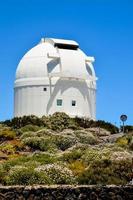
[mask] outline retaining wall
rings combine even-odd
[[[102,187],[94,186],[25,186],[27,187],[21,186],[0,186],[0,200],[51,200],[133,200],[133,186],[106,186]]]

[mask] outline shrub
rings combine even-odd
[[[133,132],[133,126],[127,125],[124,126],[124,130],[127,134],[127,132]],[[123,126],[121,126],[121,131],[123,128]]]
[[[99,137],[106,136],[110,136],[111,135],[110,132],[105,129],[98,127],[94,127],[86,129],[88,131]]]
[[[78,129],[79,131],[80,127],[76,122],[74,118],[70,118],[68,126],[68,129],[77,130]]]
[[[77,136],[80,143],[89,144],[93,145],[98,143],[98,141],[96,137],[91,133],[86,131],[80,130],[81,131],[77,130],[79,131],[75,131],[75,135]]]
[[[80,147],[79,149],[74,149],[67,153],[64,153],[63,155],[60,159],[64,161],[66,161],[70,163],[79,159],[83,156],[84,152],[84,149],[83,151]]]
[[[82,160],[78,160],[74,161],[68,165],[71,170],[72,170],[73,174],[77,176],[77,175],[81,174],[85,171],[86,165]]]
[[[85,118],[75,117],[74,120],[77,125],[84,128],[90,128],[92,124],[93,123],[95,122],[89,119],[90,118]]]
[[[26,138],[34,137],[35,135],[33,132],[29,131],[28,132],[24,132],[20,137],[21,141],[22,140]]]
[[[113,134],[118,132],[119,131],[118,127],[117,127],[114,125],[108,122],[106,122],[102,120],[95,121],[85,118],[83,118],[75,117],[75,122],[81,127],[85,128],[98,127],[103,128],[107,130],[111,133]]]
[[[116,144],[121,147],[127,147],[128,143],[128,141],[127,137],[123,136],[124,137],[121,137],[116,140]]]
[[[132,160],[130,159],[126,159],[126,158],[122,160],[117,160],[112,162],[112,166],[111,166],[113,171],[114,177],[118,177],[119,180],[119,184],[127,184],[131,179],[130,175],[132,174]]]
[[[38,163],[45,164],[50,164],[58,161],[57,160],[57,159],[55,155],[53,155],[46,153],[36,153],[31,156],[29,156],[30,160],[33,161],[40,162]]]
[[[15,140],[8,141],[8,144],[12,145],[15,149],[15,151],[22,151],[24,149],[24,145],[21,141],[20,139],[13,139]]]
[[[91,149],[93,148],[87,148],[84,152],[83,156],[82,154],[82,159],[85,163],[90,164],[90,163],[102,160],[109,160],[111,155],[111,151],[110,148],[100,148],[102,149],[95,148]]]
[[[33,169],[39,166],[41,163],[37,161],[33,160],[30,160],[26,162],[22,165],[25,167],[32,167]]]
[[[56,149],[56,146],[52,143],[51,138],[47,138],[43,137],[34,136],[32,137],[28,137],[22,140],[23,141],[25,145],[27,145],[33,149],[36,150],[40,150],[45,151],[52,150]]]
[[[92,126],[95,127],[99,127],[103,128],[107,130],[112,134],[118,133],[119,131],[118,127],[117,127],[114,125],[108,122],[106,122],[102,120],[97,120],[99,121],[96,121],[95,125]]]
[[[49,119],[50,121],[50,127],[52,130],[61,131],[66,128],[68,128],[70,120],[70,118],[67,114],[59,112],[54,113]]]
[[[23,127],[20,129],[18,130],[22,133],[27,132],[35,132],[41,129],[40,128],[40,127],[36,125],[28,124],[30,125],[27,125]]]
[[[22,134],[21,138],[24,144],[29,146],[30,147],[35,150],[47,151],[56,150],[58,149],[64,151],[69,148],[76,144],[76,140],[71,134],[66,136],[59,134],[54,134],[47,129],[44,129],[34,133],[28,132]]]
[[[105,147],[100,149],[95,148],[91,149],[86,149],[82,157],[81,158],[82,161],[88,165],[84,171],[79,175],[78,180],[79,184],[99,184],[103,185],[110,184],[118,184],[116,185],[122,184],[126,184],[130,179],[130,175],[132,167],[131,166],[131,156],[128,152],[118,151],[114,152],[114,150],[116,147],[114,148],[110,146],[111,147]]]
[[[45,137],[46,139],[47,136],[50,137],[53,135],[53,131],[48,129],[43,128],[43,129],[40,130],[36,132],[30,132],[32,131],[25,132],[22,134],[20,138],[23,139],[30,137],[37,137],[35,136],[40,137]]]
[[[69,148],[72,147],[75,143],[76,145],[76,140],[75,139],[70,137],[71,138],[59,135],[56,136],[56,135],[52,137],[53,144],[54,143],[57,147],[58,149],[64,151]]]
[[[126,151],[122,151],[120,152],[112,152],[110,159],[113,161],[120,161],[123,160],[121,161],[126,160],[130,160],[131,162],[132,156],[132,155]]]
[[[107,176],[110,176],[110,171],[108,167],[107,166],[105,171],[105,165],[103,169],[103,166],[99,160],[99,162],[95,162],[88,166],[88,168],[87,168],[80,174],[79,175],[77,179],[78,179],[78,183],[81,184],[89,184],[93,185],[98,184],[104,184],[102,185],[106,184],[107,181],[109,177]]]
[[[128,139],[129,143],[129,149],[133,151],[133,135],[129,141]]]
[[[41,120],[42,120],[44,127],[50,128],[51,126],[50,120],[50,116],[42,116]]]
[[[37,162],[35,163],[46,164],[53,163],[57,161],[57,158],[56,157],[46,153],[35,153],[27,156],[26,155],[24,156],[20,156],[16,158],[5,161],[2,166],[4,167],[2,168],[6,171],[8,171],[13,167],[17,165],[23,165],[27,166],[28,163]],[[31,165],[29,164],[29,166],[33,166]]]
[[[0,151],[4,152],[2,153],[10,154],[14,154],[16,149],[15,148],[12,144],[2,144],[0,147]]]
[[[5,139],[9,139],[10,140],[15,138],[16,136],[16,135],[15,131],[14,131],[9,128],[2,128],[4,129],[0,129],[0,139],[4,138]]]
[[[6,174],[6,170],[2,167],[4,166],[0,165],[0,184],[2,184],[5,176]]]
[[[92,162],[85,171],[78,176],[78,180],[79,184],[89,184],[94,185],[92,184],[108,185],[113,184],[117,185],[126,184],[130,181],[131,167],[131,163],[129,160],[125,160],[116,162],[112,162],[109,160],[98,160],[100,161]]]
[[[14,119],[4,121],[3,124],[7,124],[5,125],[15,128],[13,129],[18,129],[25,126],[30,125],[42,126],[50,128],[57,131],[61,131],[66,128],[71,128],[75,130],[80,127],[86,128],[95,127],[100,127],[105,129],[111,132],[112,134],[117,132],[120,130],[116,126],[108,122],[106,122],[102,120],[94,121],[86,118],[82,118],[76,117],[73,119],[71,118],[66,114],[62,112],[57,112],[53,114],[54,115],[48,117],[44,116],[41,118],[39,118],[33,115],[29,116],[18,117],[12,118]],[[129,128],[131,129],[130,126]]]
[[[42,166],[41,166],[37,168],[36,167],[36,171],[41,172],[45,172],[50,179],[51,179],[53,184],[72,184],[76,183],[76,181],[72,172],[72,171],[67,168],[67,167],[56,164],[50,164]]]
[[[16,117],[10,120],[6,120],[6,121],[2,123],[5,124],[9,126],[15,128],[13,129],[18,129],[30,124],[38,126],[42,126],[44,125],[42,119],[37,117],[33,115],[30,116]]]
[[[6,185],[25,185],[42,184],[50,184],[50,181],[44,172],[43,173],[41,172],[35,171],[33,168],[29,167],[30,168],[26,167],[20,166],[16,166],[10,170],[8,174],[5,178],[4,180]]]

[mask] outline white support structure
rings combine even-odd
[[[50,53],[47,54],[48,58],[55,59],[56,59],[60,58],[59,54],[54,52]]]
[[[96,60],[94,59],[96,58],[92,57],[87,56],[85,60],[86,62],[90,62],[92,63]]]

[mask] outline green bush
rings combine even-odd
[[[116,140],[116,144],[121,147],[127,147],[128,145],[128,141],[127,137],[123,136],[124,137],[121,137]]]
[[[133,132],[133,126],[127,125],[125,125],[124,128],[124,132],[127,132],[125,133],[129,132]],[[121,126],[121,132],[123,130],[123,126]]]
[[[68,126],[68,129],[77,130],[81,129],[80,128],[80,127],[76,122],[74,118],[70,118]]]
[[[56,136],[55,134],[51,139],[52,139],[52,142],[56,145],[58,149],[64,151],[69,148],[76,144],[76,140],[75,139],[70,137],[71,138],[59,135]]]
[[[29,132],[24,132],[20,137],[21,141],[22,140],[26,138],[34,137],[35,136],[34,132],[28,131]]]
[[[56,149],[56,146],[52,143],[51,138],[42,137],[34,136],[32,137],[28,137],[22,140],[24,144],[29,146],[30,147],[35,150],[39,150],[44,151],[52,150]]]
[[[30,137],[25,137],[25,135],[21,136],[25,139],[22,140],[24,144],[29,146],[30,147],[35,150],[47,151],[54,150],[58,149],[64,151],[69,148],[73,146],[76,142],[75,140],[71,138],[59,135],[57,135],[42,137],[34,136],[34,135]]]
[[[9,128],[3,128],[1,129],[0,130],[0,139],[9,139],[10,140],[15,138],[16,136],[16,135],[15,131],[14,131]]]
[[[15,128],[13,129],[18,129],[28,125],[33,125],[47,127],[53,130],[60,131],[61,131],[67,128],[71,128],[74,130],[75,130],[80,127],[84,128],[97,127],[103,128],[107,130],[111,133],[116,133],[120,130],[116,126],[108,122],[106,122],[102,120],[95,121],[85,118],[78,118],[80,117],[71,118],[66,114],[62,112],[57,112],[52,115],[47,117],[45,116],[44,116],[41,118],[39,118],[33,115],[29,116],[18,117],[12,118],[14,119],[4,121],[3,124]],[[131,130],[133,128],[129,127],[127,127]]]
[[[2,151],[4,153],[9,154],[7,155],[12,154],[13,155],[15,153],[16,149],[12,144],[4,144],[0,145],[0,151]]]
[[[22,165],[26,166],[27,164],[28,163],[37,162],[35,163],[46,164],[57,162],[57,158],[55,156],[45,153],[33,153],[35,154],[31,154],[27,156],[25,154],[24,156],[20,156],[17,158],[11,159],[4,162],[1,166],[3,166],[3,168],[6,172],[10,170],[13,167],[17,165]],[[29,166],[31,166],[30,163]]]
[[[71,170],[70,170],[66,167],[61,165],[55,164],[49,164],[47,165],[41,166],[37,168],[36,167],[36,171],[41,172],[45,172],[47,175],[51,180],[53,184],[72,184],[76,183],[76,180]]]
[[[87,167],[86,164],[87,163],[85,163],[81,160],[76,160],[72,162],[68,165],[69,167],[72,171],[75,176],[78,176],[84,172],[86,167]]]
[[[41,129],[40,128],[40,127],[36,125],[28,124],[30,125],[27,125],[23,127],[20,129],[18,130],[22,132],[20,133],[29,132],[35,132]]]
[[[80,143],[89,144],[93,145],[98,143],[98,141],[96,137],[97,136],[95,136],[90,132],[84,131],[82,130],[78,131],[80,130],[74,132],[78,139],[78,140]]]
[[[95,121],[88,119],[90,118],[85,118],[75,117],[74,120],[76,124],[80,127],[86,128],[90,128],[91,126],[94,122]]]
[[[42,116],[41,120],[42,120],[44,127],[50,128],[51,126],[50,120],[50,116]]]
[[[119,130],[118,127],[117,127],[114,125],[108,122],[106,122],[102,120],[94,121],[89,119],[83,118],[75,117],[75,122],[81,127],[85,128],[98,127],[103,128],[109,131],[111,134],[118,133]]]
[[[102,120],[97,120],[99,121],[96,121],[95,125],[92,126],[96,127],[100,127],[103,128],[107,130],[112,134],[118,133],[119,131],[118,127],[117,127],[114,125],[108,122],[106,122]]]
[[[129,134],[125,134],[124,136],[118,138],[115,143],[119,146],[126,149],[133,150],[133,137],[132,133],[127,133]]]
[[[109,184],[121,185],[129,183],[130,179],[131,169],[131,162],[128,160],[119,161],[115,162],[110,162],[112,161],[108,160],[104,159],[106,160],[101,160],[93,162],[88,166],[85,171],[78,176],[78,182],[79,184],[104,185],[111,185]]]
[[[5,176],[6,174],[6,170],[2,167],[4,166],[0,165],[0,183],[1,185],[4,181]]]
[[[50,184],[50,180],[49,179],[45,173],[35,171],[33,168],[29,167],[30,168],[26,167],[20,166],[16,166],[10,170],[8,174],[5,178],[4,181],[6,185],[25,185],[42,184]]]
[[[61,131],[65,129],[66,128],[68,128],[70,120],[70,118],[67,114],[59,112],[54,113],[51,117],[50,115],[49,121],[50,119],[50,127],[52,130]]]
[[[15,128],[13,129],[18,129],[23,127],[27,125],[33,125],[40,126],[44,126],[42,119],[37,117],[33,115],[30,116],[16,117],[10,120],[7,120],[3,122],[3,124],[7,124],[5,125]]]
[[[129,143],[129,149],[133,151],[133,135],[129,141],[128,139]]]
[[[62,157],[60,157],[61,160],[66,161],[70,163],[77,160],[81,159],[82,155],[83,157],[84,151],[84,149],[83,151],[80,147],[79,149],[74,149],[67,153],[64,153]]]
[[[31,156],[29,156],[30,160],[33,161],[39,162],[41,164],[50,164],[56,162],[57,162],[58,159],[57,158],[55,155],[53,155],[46,153],[36,153]]]
[[[89,165],[90,163],[102,160],[109,160],[111,156],[111,152],[112,153],[110,149],[111,148],[106,148],[106,147],[104,148],[100,148],[102,149],[96,148],[88,148],[85,150],[83,155],[82,156],[82,160]]]
[[[88,165],[85,170],[81,173],[78,179],[79,184],[99,184],[103,185],[110,184],[116,184],[116,185],[129,183],[130,179],[130,175],[132,167],[131,166],[131,155],[127,151],[123,152],[120,148],[121,152],[117,151],[115,153],[116,147],[111,146],[109,147],[105,147],[100,149],[98,148],[89,148],[85,150],[83,156],[82,154],[81,160]]]
[[[23,133],[20,138],[22,139],[20,140],[30,137],[46,137],[44,138],[48,137],[47,138],[52,136],[53,135],[53,131],[45,128],[41,129],[39,131],[35,132],[30,131],[26,132]]]

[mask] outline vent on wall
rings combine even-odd
[[[80,47],[78,45],[70,44],[56,43],[55,42],[54,46],[59,48],[62,49],[76,50]]]

